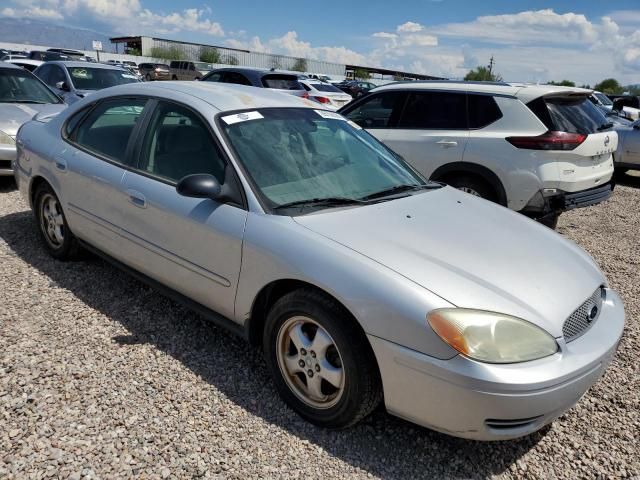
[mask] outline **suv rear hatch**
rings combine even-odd
[[[610,181],[614,171],[612,154],[616,150],[618,141],[617,133],[610,129],[611,125],[602,112],[588,100],[589,93],[562,92],[543,96],[529,102],[527,106],[547,128],[547,132],[539,136],[523,137],[508,137],[508,141],[517,148],[545,151],[547,158],[551,157],[557,164],[559,171],[557,188],[566,192],[575,192],[589,189],[603,185]]]
[[[298,79],[296,75],[274,73],[262,76],[261,81],[264,87],[280,91],[286,93],[302,97],[307,98],[308,94]]]

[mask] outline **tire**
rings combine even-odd
[[[177,76],[175,75],[173,75],[172,78],[173,81],[178,80]]]
[[[478,177],[469,175],[459,175],[461,176],[449,177],[441,180],[453,187],[471,194],[494,202],[498,202],[498,196],[495,191],[488,182]]]
[[[68,226],[65,215],[60,202],[50,185],[43,183],[37,187],[34,196],[34,212],[40,236],[45,247],[50,255],[59,260],[70,260],[78,257],[80,249],[78,242]]]
[[[146,74],[145,79],[147,82],[151,82],[152,80],[151,76],[149,75],[151,74]]]
[[[350,315],[334,299],[311,289],[300,289],[283,296],[274,304],[267,317],[263,341],[264,352],[270,372],[280,395],[289,406],[305,419],[321,427],[336,429],[352,426],[371,413],[378,405],[382,398],[381,381],[373,353],[364,335],[359,329]],[[318,395],[314,399],[312,391]]]

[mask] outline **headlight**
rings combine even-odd
[[[454,308],[435,309],[427,315],[428,323],[443,340],[464,355],[481,362],[496,363],[514,363],[528,361],[545,357],[553,354],[559,349],[554,338],[542,329],[522,319],[499,313],[468,309]]]
[[[0,131],[0,144],[11,145],[15,145],[15,140],[10,136],[4,132]]]

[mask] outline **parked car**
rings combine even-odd
[[[640,170],[640,119],[627,125],[616,125],[615,129],[619,137],[618,146],[614,156],[616,170],[623,173],[629,170]]]
[[[170,64],[170,75],[172,80],[200,80],[211,71],[214,69],[213,65],[208,63],[202,62],[180,61],[172,61]]]
[[[44,247],[55,259],[69,258],[84,245],[261,347],[279,394],[299,415],[323,427],[347,427],[366,417],[382,400],[389,412],[451,435],[486,440],[515,438],[535,431],[568,410],[603,373],[611,361],[623,331],[624,307],[593,260],[576,244],[522,216],[449,187],[430,182],[361,129],[320,105],[265,89],[203,82],[161,82],[118,86],[86,98],[48,122],[30,122],[19,131],[17,170],[19,191],[33,209]]]
[[[337,87],[354,98],[358,98],[368,93],[372,89],[378,86],[370,82],[353,80],[348,80],[343,82],[336,84],[336,88]]]
[[[86,61],[86,56],[84,52],[76,50],[71,49],[59,48],[49,48],[46,52],[51,52],[67,56],[71,59],[78,61]]]
[[[637,119],[640,110],[627,106],[618,106],[614,109],[614,103],[608,96],[601,92],[595,91],[590,95],[589,99],[609,117],[620,117],[630,119],[635,116]]]
[[[38,115],[45,116],[58,113],[67,106],[36,77],[28,71],[18,66],[5,62],[0,62],[0,176],[9,176],[13,175],[12,163],[16,156],[16,134],[21,125]]]
[[[308,78],[321,81],[321,82],[328,83],[329,83],[333,80],[327,75],[311,73],[310,73],[306,75],[308,76]]]
[[[7,62],[21,67],[31,72],[32,72],[38,67],[45,62],[38,60],[34,60],[26,58],[27,59],[17,59],[7,60]]]
[[[238,67],[216,69],[201,79],[203,81],[236,84],[271,89],[301,97],[307,98],[308,94],[300,82],[296,74],[279,72],[273,69],[268,70]]]
[[[119,67],[102,64],[95,64],[84,62],[47,62],[36,69],[34,74],[61,96],[66,103],[70,104],[98,90],[118,85],[130,83],[139,82],[139,80],[134,74]]]
[[[29,52],[27,56],[28,59],[40,61],[56,61],[75,60],[75,58],[57,52],[41,51],[34,50]]]
[[[366,97],[343,108],[341,113],[364,128],[404,158],[429,179],[445,182],[468,193],[493,201],[534,218],[553,228],[561,212],[574,208],[592,205],[608,199],[612,192],[613,154],[617,145],[617,133],[603,130],[609,127],[605,116],[588,100],[591,90],[543,85],[513,85],[502,83],[429,81],[391,84],[376,88]]]
[[[28,55],[27,54],[17,53],[10,53],[3,55],[0,59],[0,61],[6,61],[14,59],[27,59]]]
[[[623,96],[619,96],[613,99],[613,110],[620,112],[621,115],[633,121],[640,119],[640,97],[631,95],[625,95]]]
[[[170,73],[169,66],[165,64],[155,63],[142,63],[138,65],[141,76],[142,75],[146,82],[147,81],[166,80],[170,80]]]
[[[352,100],[352,97],[336,87],[328,83],[324,83],[317,80],[300,80],[300,83],[308,93],[310,99],[318,102],[331,109],[336,110],[344,106]]]

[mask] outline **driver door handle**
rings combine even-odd
[[[457,146],[459,142],[455,141],[445,140],[444,139],[437,142],[435,143],[445,148]]]
[[[135,190],[128,189],[130,190],[125,191],[129,198],[129,202],[136,206],[140,208],[146,208],[147,205],[146,198],[143,194]]]

